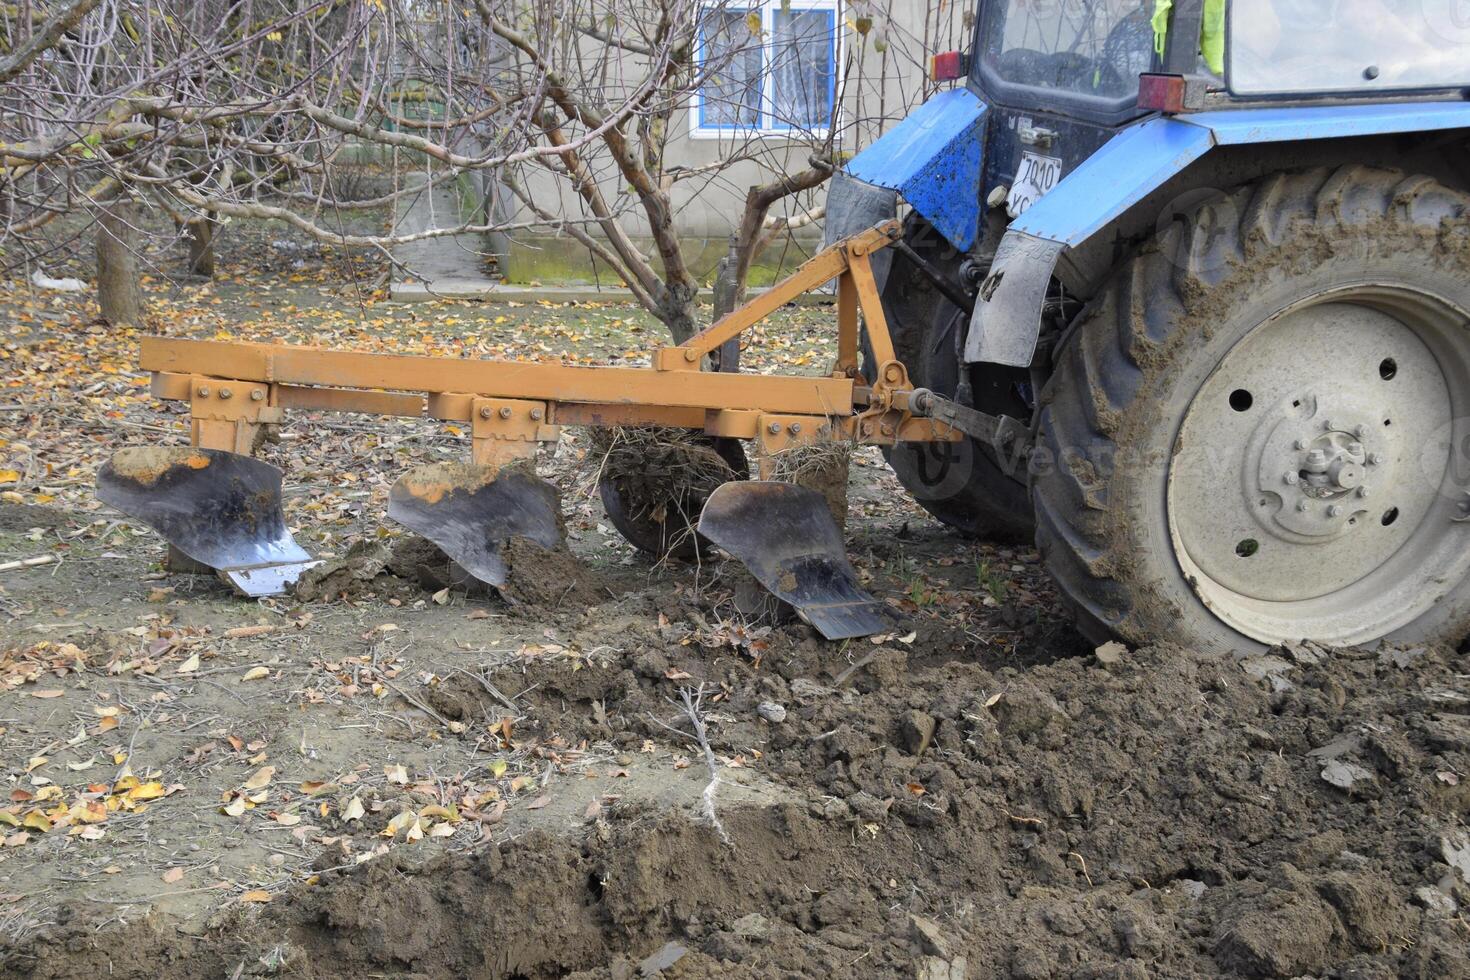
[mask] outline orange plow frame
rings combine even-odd
[[[495,467],[534,455],[538,443],[558,440],[561,427],[655,425],[700,430],[712,436],[754,440],[763,478],[776,454],[794,446],[825,440],[864,445],[960,441],[965,435],[948,422],[920,416],[906,368],[896,358],[870,263],[871,254],[894,243],[901,233],[897,222],[889,222],[824,249],[777,285],[682,344],[657,350],[650,368],[599,367],[351,352],[290,345],[143,338],[141,366],[153,372],[152,391],[158,398],[190,401],[193,445],[251,454],[262,426],[281,423],[287,410],[329,410],[463,422],[472,434],[474,463]],[[790,301],[837,279],[838,356],[831,375],[814,377],[702,371],[704,358]],[[859,366],[859,311],[877,367],[874,378],[864,379]]]

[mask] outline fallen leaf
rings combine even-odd
[[[345,822],[350,822],[362,819],[365,813],[364,808],[359,798],[354,796],[349,801],[342,811],[342,817]]]
[[[255,773],[243,784],[245,789],[250,790],[259,790],[269,785],[274,775],[276,770],[274,766],[264,766]]]
[[[246,638],[269,634],[275,631],[276,627],[269,624],[262,624],[251,626],[238,627],[227,629],[222,635],[226,638]]]
[[[269,676],[270,672],[269,668],[262,666],[256,666],[247,671],[240,679],[241,682],[253,681],[265,678]]]
[[[271,901],[273,896],[268,891],[257,889],[244,892],[238,900],[242,903],[266,903]]]
[[[227,815],[234,817],[238,817],[244,814],[247,807],[247,802],[242,796],[236,796],[227,804],[222,808],[222,812]]]
[[[527,804],[527,809],[539,809],[545,807],[552,801],[548,794],[543,794]]]
[[[294,826],[300,823],[302,818],[297,814],[291,813],[280,813],[275,818],[275,822],[282,826]]]
[[[22,831],[4,837],[3,842],[5,847],[17,847],[23,845],[28,842],[30,836],[26,832]]]
[[[162,876],[162,880],[166,883],[171,884],[176,883],[183,879],[185,872],[184,868],[180,867],[174,867],[167,870]]]
[[[176,674],[186,674],[196,672],[200,665],[200,659],[197,653],[189,656],[175,671]]]
[[[388,765],[383,768],[389,783],[397,785],[407,785],[408,781],[408,775],[406,769],[403,765]]]
[[[37,690],[30,692],[31,696],[38,699],[49,699],[62,697],[65,691],[56,689],[45,689],[43,690]]]

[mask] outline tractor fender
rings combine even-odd
[[[879,189],[887,191],[886,202],[898,194],[960,252],[968,251],[978,236],[980,209],[978,190],[980,184],[987,105],[966,88],[955,88],[929,99],[850,160],[845,169],[848,183],[834,183],[833,194],[856,195],[850,182],[858,182],[873,189],[867,200],[878,201]],[[833,204],[829,195],[829,222]]]
[[[1222,110],[1170,117],[1152,117],[1121,131],[1006,228],[978,297],[965,344],[964,360],[1022,367],[1031,365],[1040,332],[1043,306],[1058,265],[1069,251],[1081,248],[1121,219],[1159,188],[1218,147],[1291,143],[1395,134],[1470,129],[1470,102],[1409,102],[1403,103]]]

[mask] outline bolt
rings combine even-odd
[[[507,420],[511,418],[513,413],[511,408],[508,406],[504,406],[499,409],[498,413],[500,418]]]
[[[479,417],[483,419],[488,419],[492,417],[493,411],[488,407],[481,407],[479,410]]]
[[[781,424],[776,422],[771,422],[768,427],[768,432],[773,435],[776,435],[780,433],[782,429]]]
[[[200,386],[197,393],[200,397],[208,397],[210,393],[210,388],[207,386]]]
[[[540,421],[543,417],[544,414],[542,409],[538,408],[533,408],[530,413],[531,420]]]
[[[1323,423],[1324,429],[1330,431],[1334,430],[1336,427],[1331,419],[1325,419]]]
[[[228,388],[222,388],[219,392],[219,397],[222,399],[230,399],[233,394],[232,390]]]
[[[1328,512],[1329,516],[1335,518],[1342,516],[1344,509],[1341,505],[1334,504],[1329,507]]]
[[[1386,462],[1386,458],[1384,454],[1380,453],[1373,453],[1368,458],[1368,462],[1374,465],[1378,465]]]
[[[1310,510],[1310,504],[1305,500],[1297,502],[1296,509],[1300,512],[1305,513]]]
[[[1357,491],[1357,495],[1361,498],[1367,498],[1369,495],[1369,488],[1365,486],[1360,486]]]
[[[1317,467],[1326,465],[1326,456],[1324,450],[1316,449],[1309,452],[1307,458],[1307,465]]]
[[[253,389],[250,394],[251,400],[258,402],[264,400],[265,394],[261,389]]]
[[[1307,449],[1309,444],[1307,440],[1303,439],[1297,439],[1294,444],[1294,448],[1298,450],[1303,450]]]
[[[789,430],[793,435],[801,433],[802,425],[798,422],[790,423]]]
[[[1362,456],[1364,453],[1364,446],[1359,442],[1353,442],[1348,445],[1347,450],[1348,454],[1352,456]]]
[[[1354,435],[1361,439],[1366,436],[1368,430],[1366,426],[1360,424],[1352,430]]]
[[[1299,483],[1300,478],[1298,473],[1294,471],[1287,471],[1284,475],[1284,482],[1289,485],[1295,485]]]

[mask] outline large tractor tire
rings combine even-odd
[[[1034,530],[1024,461],[1004,467],[991,449],[969,438],[959,443],[908,443],[883,451],[900,482],[924,509],[940,521],[969,535],[1000,541],[1030,541]],[[902,254],[896,253],[881,297],[897,356],[907,367],[913,384],[953,398],[958,388],[967,315],[943,296],[930,279]],[[1027,372],[991,365],[976,365],[970,374],[975,409],[1029,420],[1031,410],[1020,393],[1029,380]],[[912,218],[906,236],[916,251],[957,281],[961,256],[925,223]],[[872,371],[871,355],[864,343],[865,369]]]
[[[1470,631],[1470,523],[1464,521],[1470,444],[1470,196],[1424,177],[1365,167],[1271,175],[1180,217],[1131,260],[1078,318],[1041,400],[1039,456],[1032,460],[1039,547],[1057,583],[1090,638],[1181,642],[1208,650],[1244,650],[1305,639],[1341,644],[1372,641],[1457,643]]]

